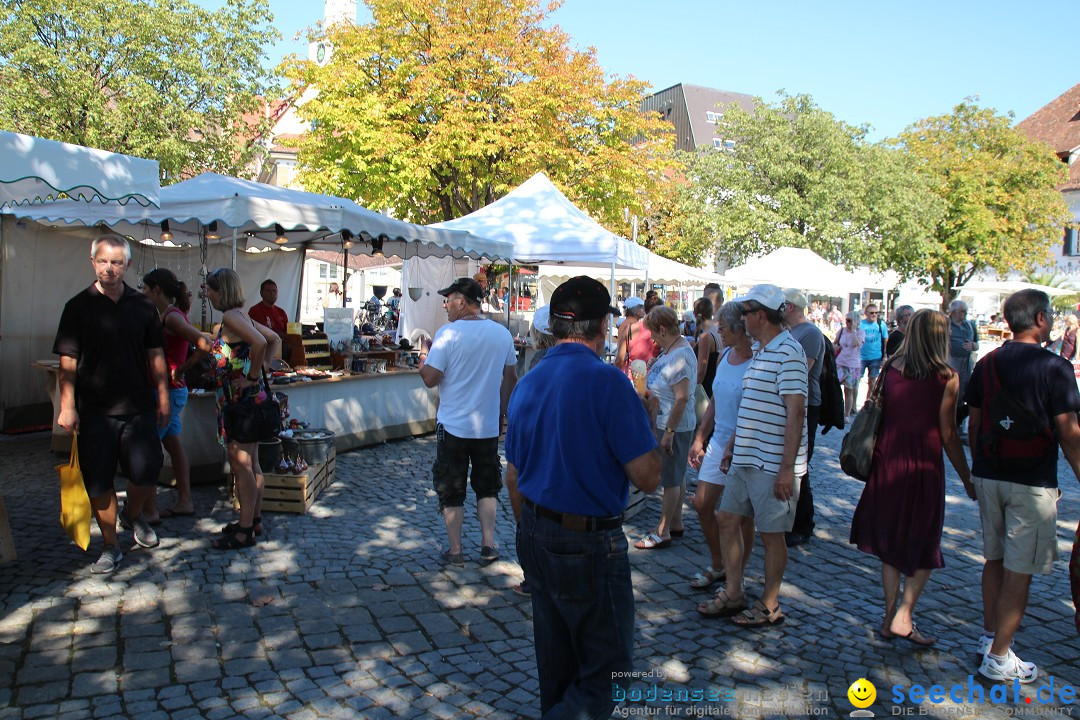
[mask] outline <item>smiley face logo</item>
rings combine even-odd
[[[849,687],[847,695],[849,700],[854,707],[859,708],[865,708],[873,704],[876,698],[876,688],[870,681],[864,678],[860,678]]]

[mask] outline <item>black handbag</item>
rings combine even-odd
[[[890,362],[886,362],[882,368],[870,395],[851,424],[850,429],[842,440],[839,456],[840,465],[843,472],[854,479],[864,482],[868,480],[871,473],[874,449],[883,414],[883,401],[881,395],[884,381]]]
[[[223,409],[223,425],[228,441],[244,444],[267,441],[278,436],[281,429],[282,415],[282,406],[276,393],[272,392],[264,371],[262,379],[266,392],[266,399],[258,403],[255,398],[248,396],[236,402],[226,403]]]

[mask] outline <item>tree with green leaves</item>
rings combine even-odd
[[[396,215],[424,223],[453,219],[494,201],[542,169],[568,196],[608,227],[626,232],[625,211],[642,216],[670,161],[671,130],[655,113],[646,115],[638,110],[646,85],[631,78],[606,77],[592,50],[578,51],[549,15],[560,3],[534,0],[366,0],[373,21],[359,26],[339,24],[325,30],[333,51],[325,66],[294,57],[285,64],[295,98],[312,89],[298,111],[313,126],[299,142],[300,180],[308,190],[355,198],[374,208],[391,208]]]
[[[1061,239],[1064,224],[1072,218],[1057,186],[1066,179],[1066,169],[1049,146],[1030,139],[1012,125],[1012,118],[967,101],[958,104],[951,114],[924,119],[907,128],[898,139],[899,145],[917,164],[920,173],[930,181],[934,194],[944,203],[945,211],[925,240],[918,263],[922,275],[929,278],[931,289],[942,293],[944,309],[957,294],[956,289],[978,273],[993,270],[1002,276],[1013,270],[1031,270],[1050,259],[1052,246]]]
[[[900,152],[865,141],[866,128],[849,126],[815,104],[809,96],[779,94],[779,101],[770,105],[759,100],[751,113],[734,104],[724,109],[715,132],[729,143],[727,149],[698,151],[689,161],[689,183],[685,187],[684,206],[699,208],[700,218],[683,222],[705,223],[711,230],[717,255],[734,265],[782,246],[809,248],[829,261],[883,267],[891,256],[918,258],[922,239],[942,211],[927,182]]]
[[[225,0],[221,8],[212,12],[185,0],[0,0],[0,85],[0,127],[24,133],[158,160],[166,183],[207,171],[242,175],[259,148],[254,141],[260,129],[259,109],[272,77],[263,67],[266,47],[278,37],[265,0]]]

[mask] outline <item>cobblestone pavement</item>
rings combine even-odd
[[[127,550],[122,566],[111,578],[90,575],[89,566],[101,548],[96,529],[89,554],[69,544],[58,526],[58,483],[46,435],[0,438],[0,481],[20,560],[0,568],[0,718],[210,718],[519,718],[539,715],[530,603],[509,591],[522,578],[513,558],[513,524],[504,492],[498,530],[504,557],[490,567],[480,567],[477,521],[466,513],[466,568],[447,570],[437,560],[446,538],[429,481],[434,438],[424,437],[338,455],[337,478],[305,516],[273,515],[265,519],[268,535],[252,550],[221,554],[209,548],[213,532],[233,517],[222,487],[196,487],[197,518],[165,520],[160,548]],[[950,474],[944,543],[947,568],[933,575],[921,602],[921,628],[941,638],[933,650],[876,637],[880,616],[879,565],[847,544],[850,517],[862,486],[840,474],[835,460],[840,436],[835,430],[820,441],[813,470],[819,524],[815,540],[792,551],[782,598],[787,624],[762,631],[734,629],[726,620],[699,620],[694,606],[707,595],[689,590],[687,579],[707,563],[693,511],[686,512],[687,536],[668,550],[631,552],[637,609],[637,669],[654,675],[631,686],[631,693],[662,693],[657,700],[630,701],[618,710],[623,716],[846,717],[852,712],[846,688],[862,676],[877,685],[877,701],[869,708],[879,717],[904,714],[950,717],[1062,716],[1074,708],[1040,704],[1035,690],[1053,676],[1056,688],[1080,682],[1080,663],[1067,577],[1068,556],[1080,506],[1076,484],[1064,471],[1058,537],[1061,556],[1052,575],[1035,579],[1028,614],[1015,646],[1023,658],[1037,662],[1044,677],[1019,691],[1019,702],[995,704],[893,702],[893,686],[964,684],[993,690],[975,675],[973,642],[980,628],[980,538],[976,508]],[[654,499],[626,527],[632,542],[656,521],[659,501]],[[748,572],[748,592],[759,592],[762,577],[760,544]]]

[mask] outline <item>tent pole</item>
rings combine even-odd
[[[235,271],[237,264],[237,228],[233,227],[232,232],[231,255],[231,268]]]

